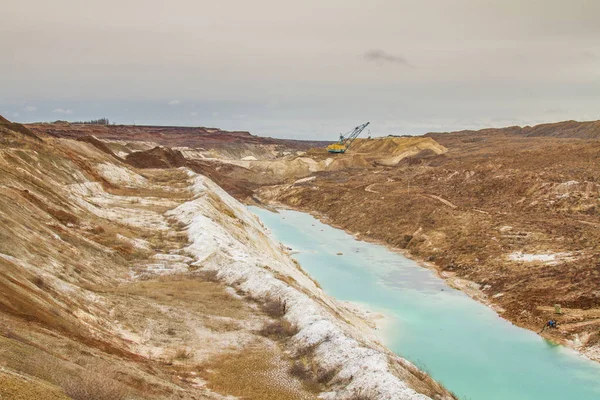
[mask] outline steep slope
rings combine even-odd
[[[389,352],[377,342],[369,323],[325,295],[246,209],[209,179],[186,168],[135,169],[90,143],[67,139],[35,138],[11,130],[5,134],[13,139],[0,147],[0,349],[0,380],[13,395],[53,398],[142,398],[223,399],[227,394],[249,399],[310,399],[322,392],[326,398],[351,398],[359,393],[370,398],[451,398],[450,394],[409,363]]]

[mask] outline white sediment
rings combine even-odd
[[[365,321],[350,310],[325,294],[293,261],[278,242],[273,239],[259,220],[242,205],[209,179],[189,171],[195,198],[166,213],[186,224],[191,243],[187,250],[195,259],[194,263],[204,269],[217,271],[220,279],[231,286],[235,286],[257,299],[277,298],[285,302],[287,309],[285,318],[298,327],[299,331],[290,341],[296,349],[315,345],[315,361],[324,369],[335,369],[337,373],[331,382],[334,391],[321,394],[322,399],[346,399],[358,393],[377,399],[429,399],[424,395],[417,393],[392,371],[409,362],[392,353],[377,342],[376,336]],[[277,277],[286,276],[286,283]],[[223,212],[223,208],[227,208],[229,212]]]

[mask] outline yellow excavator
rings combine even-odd
[[[326,147],[327,151],[331,153],[345,153],[352,143],[361,133],[369,124],[367,121],[366,123],[356,127],[350,132],[345,135],[340,135],[339,141]]]

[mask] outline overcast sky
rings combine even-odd
[[[369,120],[373,134],[416,134],[433,131],[530,124],[571,119],[585,120],[600,119],[600,0],[304,0],[300,1],[272,0],[2,0],[0,15],[0,113],[15,121],[78,120],[105,117],[120,123],[216,126],[225,129],[249,130],[257,134],[284,137],[336,139],[337,134]]]

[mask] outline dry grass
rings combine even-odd
[[[214,270],[203,270],[196,272],[195,275],[200,277],[203,280],[207,282],[219,282],[218,273],[218,271]]]
[[[295,361],[289,371],[291,375],[303,381],[307,381],[312,379],[313,377],[312,371],[303,363],[298,361]]]
[[[127,387],[114,379],[114,375],[111,371],[100,368],[91,368],[82,373],[81,375],[68,377],[64,379],[61,385],[66,394],[70,396],[73,400],[123,400],[129,397],[130,391]]]
[[[120,188],[112,187],[105,187],[106,192],[111,194],[120,196],[137,197],[162,198],[183,202],[186,201],[191,200],[191,192],[179,190],[175,191],[160,187],[150,188],[136,188],[118,187]]]
[[[362,391],[358,391],[358,392],[352,395],[347,399],[350,400],[377,400],[375,397],[364,394]]]
[[[28,379],[26,380],[20,377],[10,375],[0,372],[0,399],[38,400],[36,399],[53,400],[69,400],[69,397],[63,393],[59,387],[34,379]]]
[[[314,352],[321,342],[308,346],[299,348],[294,355],[295,361],[290,369],[290,374],[291,374],[301,380],[307,389],[312,392],[319,392],[325,389],[327,385],[335,376],[339,372],[339,368],[334,368],[326,369],[318,366],[314,360]]]
[[[247,305],[241,300],[233,297],[225,291],[225,286],[217,282],[206,281],[202,278],[186,275],[170,275],[122,286],[116,289],[106,289],[106,291],[114,292],[126,295],[135,295],[149,298],[158,304],[174,307],[178,307],[207,316],[226,317],[237,319],[242,319],[248,315],[249,311]]]
[[[289,337],[293,336],[298,333],[299,330],[297,326],[283,319],[272,322],[267,322],[259,332],[261,335],[275,339],[285,339]]]
[[[219,393],[226,393],[247,400],[291,400],[314,399],[315,397],[306,391],[301,383],[291,376],[286,374],[281,374],[282,369],[286,371],[287,363],[276,354],[277,349],[268,348],[258,343],[238,353],[226,354],[218,357],[203,365],[200,375],[208,381],[208,387]]]
[[[334,368],[326,369],[322,368],[317,371],[316,376],[316,381],[321,384],[326,384],[330,382],[335,376],[339,371],[339,369],[338,368]]]
[[[190,349],[186,347],[181,347],[175,350],[174,359],[179,361],[192,359],[194,355],[193,351]]]
[[[315,393],[319,393],[325,388],[327,383],[331,381],[338,371],[338,369],[317,369],[314,364],[307,365],[305,362],[301,361],[294,362],[289,370],[289,374],[300,380],[308,391]]]
[[[285,315],[287,310],[287,306],[286,301],[279,298],[268,298],[261,306],[264,312],[272,318],[280,318]]]
[[[205,326],[210,329],[217,332],[230,332],[240,330],[241,327],[240,322],[234,319],[226,318],[215,317],[213,318],[207,319],[204,323]]]

